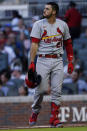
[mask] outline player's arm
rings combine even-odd
[[[25,78],[25,82],[28,87],[30,88],[34,88],[35,86],[35,79],[34,79],[36,75],[34,74],[36,74],[35,65],[34,63],[35,57],[37,53],[39,41],[40,40],[36,38],[32,38],[32,42],[30,52],[30,64],[28,68],[28,72]]]
[[[32,45],[31,43],[30,56],[30,64],[28,68],[28,69],[32,68],[33,72],[35,70],[35,66],[34,63],[35,57],[37,53],[38,47],[40,40],[40,24],[37,22],[35,22],[32,29],[31,33],[30,37],[31,35],[31,39],[32,43],[31,41]]]
[[[38,41],[33,41],[33,39],[37,39],[36,38],[32,38],[32,41],[30,52],[30,62],[34,62],[35,57],[37,53],[39,41],[39,39],[36,40]]]
[[[38,46],[38,44],[36,43],[32,43],[30,53],[30,64],[32,61],[33,63],[37,52]]]
[[[74,68],[73,65],[73,50],[71,37],[69,31],[69,29],[66,23],[64,25],[64,45],[66,50],[68,61],[68,73],[72,74],[70,73],[72,73]]]
[[[31,35],[31,39],[32,43],[31,41],[30,55],[30,63],[28,68],[28,72],[26,76],[25,83],[26,81],[27,86],[33,88],[35,85],[35,78],[36,74],[35,63],[34,64],[35,57],[37,53],[38,47],[40,40],[40,24],[37,22],[35,22],[32,29],[31,33],[30,37]]]
[[[71,38],[67,40],[64,40],[64,45],[66,50],[68,61],[68,62],[72,62],[73,60],[73,51],[72,42]]]
[[[32,39],[32,42],[30,52],[30,62],[29,69],[33,69],[31,70],[35,71],[35,67],[34,63],[35,57],[37,53],[38,47],[40,40],[40,39],[34,37],[30,38]]]
[[[68,73],[72,74],[70,73],[72,73],[74,68],[73,63],[73,52],[72,41],[73,40],[69,39],[64,41],[64,45],[66,50],[68,61]]]

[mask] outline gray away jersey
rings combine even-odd
[[[63,40],[66,40],[72,37],[70,35],[69,33],[69,29],[66,23],[63,21],[59,19],[56,19],[56,22],[53,24],[49,24],[47,20],[48,19],[44,19],[40,20],[34,23],[31,33],[31,35],[29,36],[40,39],[39,47],[38,50],[37,54],[63,54]]]

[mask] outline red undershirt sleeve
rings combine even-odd
[[[39,43],[40,41],[40,39],[39,38],[31,37],[31,41],[35,43]]]
[[[67,56],[69,62],[72,62],[73,58],[73,53],[72,40],[70,39],[66,40],[64,40],[64,45],[66,50]]]

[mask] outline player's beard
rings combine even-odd
[[[44,16],[44,14],[43,14],[43,18],[45,18],[49,19],[52,15],[52,13],[49,15]]]

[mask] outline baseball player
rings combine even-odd
[[[51,113],[49,122],[51,126],[56,127],[62,126],[61,125],[60,121],[58,118],[59,111],[61,100],[61,93],[63,78],[63,61],[62,57],[63,53],[63,43],[66,49],[68,61],[68,73],[72,73],[73,71],[73,66],[72,62],[73,58],[73,54],[72,43],[67,24],[63,21],[59,19],[56,19],[56,16],[59,10],[59,9],[58,5],[54,2],[50,2],[46,4],[43,13],[44,19],[38,21],[34,23],[31,33],[31,36],[32,42],[30,54],[30,62],[31,60],[29,67],[32,71],[35,71],[36,69],[37,74],[40,74],[42,78],[41,83],[35,89],[34,104],[33,102],[32,109],[32,113],[30,118],[29,119],[29,124],[32,125],[36,124],[38,114],[40,113],[41,105],[43,99],[43,95],[46,90],[47,90],[49,78],[50,78],[51,88]],[[38,56],[36,66],[35,68],[34,60],[37,53]]]

